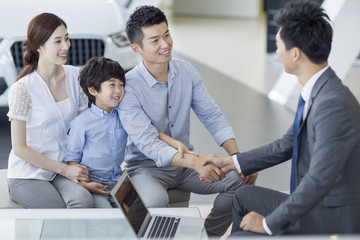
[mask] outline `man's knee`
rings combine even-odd
[[[253,192],[256,191],[256,190],[254,186],[244,185],[242,187],[237,189],[235,193],[235,195],[233,199],[233,206],[234,204],[242,206],[247,205],[248,201],[253,201]]]
[[[228,190],[232,190],[236,191],[243,185],[243,181],[239,175],[239,174],[234,171],[228,173],[226,177],[225,179],[224,177],[225,183],[227,186]]]
[[[145,198],[147,199],[144,200],[147,207],[152,208],[157,208],[168,207],[168,205],[169,199],[167,194],[154,194],[152,195],[150,197],[150,195]]]

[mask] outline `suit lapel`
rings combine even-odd
[[[309,100],[306,117],[302,123],[299,130],[299,133],[301,133],[303,127],[305,122],[307,121],[308,117],[311,112],[312,106],[314,101],[322,88],[330,78],[332,78],[335,74],[333,70],[332,70],[330,66],[319,78],[316,82],[311,92],[311,94]]]

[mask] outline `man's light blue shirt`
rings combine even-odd
[[[168,166],[172,158],[178,151],[164,142],[158,139],[158,131],[166,134],[182,142],[188,147],[190,147],[190,111],[192,108],[199,119],[212,135],[219,146],[227,140],[235,137],[232,129],[229,125],[224,115],[209,94],[198,71],[190,63],[177,59],[173,59],[169,63],[168,83],[158,82],[148,71],[142,62],[126,74],[126,78],[125,95],[119,106],[121,121],[129,136],[125,161],[129,164],[139,161],[151,159],[155,161],[158,167],[163,167]]]
[[[88,167],[90,173],[88,177],[103,181],[118,181],[122,173],[121,167],[120,166],[124,160],[127,135],[122,125],[118,114],[118,110],[115,107],[110,114],[103,110],[92,104],[91,108],[82,113],[71,122],[71,128],[68,141],[67,150],[64,161],[66,162],[73,161],[77,162]]]

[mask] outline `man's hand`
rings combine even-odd
[[[240,228],[241,228],[245,231],[249,231],[261,234],[267,234],[263,226],[262,222],[264,218],[265,217],[253,211],[244,216],[240,224]]]
[[[257,179],[258,175],[257,171],[256,173],[254,173],[245,177],[244,182],[247,185],[254,185]],[[243,177],[245,175],[242,175],[242,179]]]
[[[226,174],[231,171],[233,170],[237,170],[233,161],[232,155],[226,158],[222,158],[212,154],[213,155],[208,155],[206,159],[203,163],[203,165],[208,165],[206,164],[212,163],[214,164],[221,169],[222,172]],[[258,176],[258,173],[254,173],[245,177],[244,177],[243,173],[239,173],[240,176],[243,180],[244,178],[244,183],[247,185],[254,185]]]
[[[181,157],[179,152],[173,156],[173,157],[170,163],[170,166],[175,166],[193,169],[199,173],[200,177],[203,181],[210,182],[214,182],[219,180],[226,176],[225,175],[220,169],[220,168],[211,163],[205,166],[204,167],[202,163],[206,160],[204,159],[210,158],[210,156],[214,156],[215,155],[210,155],[201,157],[195,156],[197,155],[185,153],[183,158]]]
[[[205,158],[205,159],[202,164],[205,166],[208,164],[212,163],[213,164],[220,168],[223,173],[226,174],[231,171],[234,170],[236,170],[236,168],[233,161],[232,156],[226,158],[222,158],[213,154],[211,155],[204,156]]]
[[[82,185],[90,192],[92,193],[99,194],[107,195],[111,193],[111,191],[105,191],[105,189],[109,186],[105,185],[95,182],[86,182],[82,181],[81,184]]]
[[[211,163],[204,165],[202,164],[205,158],[206,159],[210,157],[215,155],[206,155],[208,156],[199,157],[196,160],[198,164],[197,163],[197,167],[195,167],[195,169],[199,174],[202,181],[210,182],[211,183],[220,180],[225,177],[225,174],[222,172],[220,168],[215,165]]]

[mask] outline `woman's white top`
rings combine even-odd
[[[63,117],[65,117],[67,115],[71,112],[71,102],[69,97],[64,100],[57,102],[56,103]]]
[[[87,98],[79,84],[78,78],[79,76],[79,68],[67,65],[62,65],[66,75],[66,86],[68,98],[63,101],[56,103],[48,87],[45,82],[36,71],[20,79],[11,86],[9,94],[9,110],[8,114],[9,120],[16,119],[26,121],[26,139],[27,145],[37,152],[47,157],[62,163],[65,154],[67,139],[67,133],[70,127],[70,122],[76,117],[78,112],[87,108]],[[12,149],[9,156],[8,169],[8,178],[14,178],[52,180],[56,175],[56,173],[39,168],[16,156]]]

